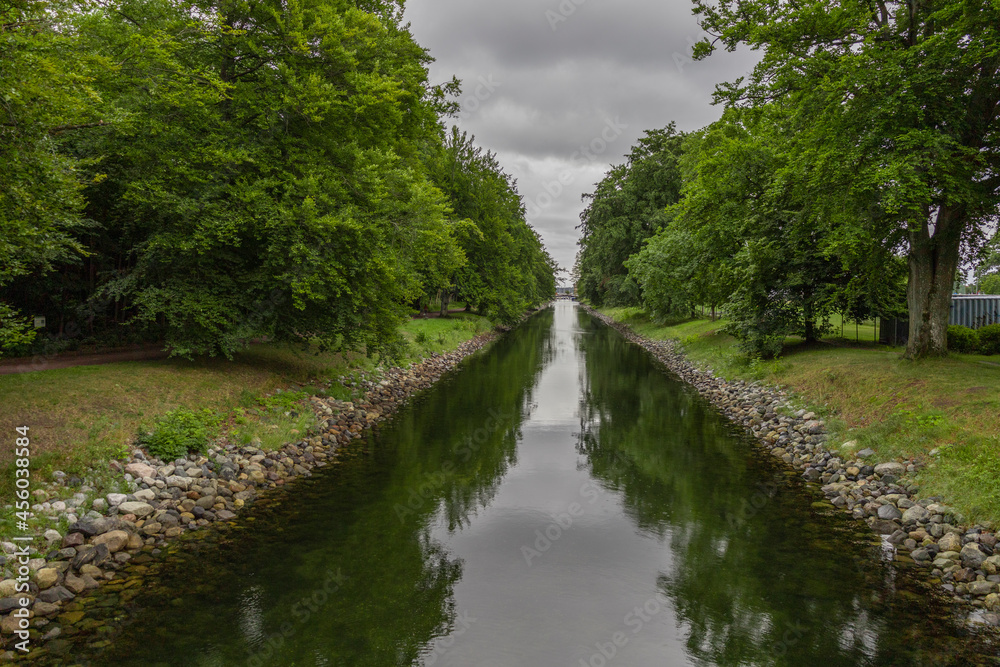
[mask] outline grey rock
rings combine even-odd
[[[890,504],[886,504],[879,507],[877,513],[878,519],[893,520],[899,519],[903,517],[903,515],[897,508]]]
[[[116,493],[108,493],[106,498],[110,506],[115,507],[119,506],[121,503],[126,501],[128,497],[126,494]]]
[[[155,510],[152,506],[145,502],[133,501],[130,501],[119,504],[118,508],[120,513],[125,514],[133,514],[138,518],[142,518],[150,514]]]
[[[38,595],[38,599],[50,603],[72,600],[75,596],[72,592],[62,586],[54,586],[43,591]]]
[[[962,563],[967,567],[979,569],[988,556],[983,552],[978,544],[970,543],[964,546],[960,552]]]
[[[975,596],[985,596],[993,592],[996,585],[988,581],[975,581],[969,583],[969,593]]]
[[[872,530],[878,534],[891,535],[900,529],[900,525],[890,520],[876,519],[871,524]]]
[[[880,476],[893,475],[897,477],[903,475],[905,472],[905,467],[903,464],[896,462],[887,462],[876,465],[874,469],[875,474]]]
[[[925,508],[919,505],[915,505],[907,509],[903,513],[902,519],[904,523],[915,522],[925,520],[930,516],[930,512]]]

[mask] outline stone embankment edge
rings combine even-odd
[[[268,452],[252,446],[239,447],[221,440],[207,450],[207,455],[193,455],[170,462],[160,461],[137,448],[128,462],[110,461],[106,464],[122,472],[134,491],[128,494],[110,493],[94,501],[94,509],[70,526],[64,535],[50,528],[43,537],[50,550],[29,560],[30,592],[17,591],[17,579],[0,580],[0,639],[7,650],[0,654],[0,662],[15,660],[15,631],[19,619],[9,613],[20,607],[19,599],[28,596],[32,630],[31,653],[44,652],[46,643],[75,634],[73,628],[85,620],[85,612],[72,603],[76,597],[128,575],[128,564],[134,560],[149,561],[178,536],[213,524],[236,520],[240,511],[265,492],[278,489],[298,478],[311,476],[313,469],[326,466],[341,446],[361,437],[364,431],[391,416],[416,393],[428,388],[459,364],[545,308],[548,304],[526,313],[514,326],[498,326],[465,342],[449,353],[435,354],[407,368],[391,367],[380,370],[381,379],[361,381],[366,390],[364,398],[355,402],[316,397],[309,399],[319,423],[307,438]],[[12,543],[3,543],[4,550],[11,555],[15,547]],[[132,598],[123,594],[123,603]]]
[[[963,525],[960,516],[937,497],[920,498],[915,494],[916,485],[906,477],[920,468],[916,463],[893,461],[876,464],[865,462],[875,456],[872,450],[863,450],[843,459],[824,444],[828,438],[824,421],[803,409],[796,410],[785,392],[758,382],[726,380],[694,365],[683,353],[676,341],[648,339],[586,304],[581,304],[586,311],[645,349],[716,407],[723,415],[752,434],[761,448],[800,473],[805,480],[816,484],[834,507],[863,522],[895,548],[895,561],[920,566],[952,598],[979,611],[968,616],[971,625],[1000,626],[1000,550],[996,534],[982,525]]]

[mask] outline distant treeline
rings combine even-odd
[[[986,0],[892,3],[860,1],[797,4],[755,0],[721,0],[710,3],[694,2],[703,27],[712,37],[695,46],[695,58],[707,57],[718,44],[732,50],[742,44],[763,50],[763,58],[748,79],[719,86],[715,97],[727,107],[722,119],[693,134],[678,133],[673,125],[645,134],[622,165],[613,168],[590,195],[582,219],[583,238],[575,272],[581,294],[596,304],[643,305],[658,318],[690,315],[695,307],[722,308],[730,322],[729,329],[752,355],[778,354],[786,334],[816,340],[836,311],[858,320],[876,315],[909,317],[908,357],[945,354],[950,298],[961,261],[982,257],[980,274],[1000,270],[997,242],[989,243],[1000,208],[1000,4]]]
[[[458,81],[429,85],[426,66],[431,59],[402,22],[402,1],[345,0],[113,0],[21,1],[0,4],[0,354],[31,354],[81,342],[165,341],[177,354],[230,354],[258,337],[390,353],[399,345],[398,325],[408,313],[434,299],[457,299],[498,321],[507,322],[554,294],[556,266],[526,219],[515,181],[468,137],[444,125],[457,110]],[[46,317],[46,327],[36,331],[29,317]]]

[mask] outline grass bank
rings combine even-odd
[[[632,328],[637,334],[654,339],[679,340],[690,359],[724,377],[760,380],[789,389],[803,405],[826,417],[834,449],[847,442],[856,441],[857,447],[841,449],[845,453],[867,447],[876,451],[878,460],[913,459],[928,463],[917,477],[922,496],[940,495],[973,522],[988,521],[1000,526],[1000,357],[953,354],[947,358],[913,362],[902,359],[902,349],[831,336],[818,343],[806,344],[799,339],[789,338],[780,357],[770,361],[751,360],[739,352],[734,339],[720,331],[725,322],[703,319],[663,323],[653,322],[643,310],[632,308],[608,308],[601,311]]]
[[[31,443],[31,478],[48,481],[56,470],[81,477],[92,463],[128,456],[138,432],[147,430],[169,411],[180,408],[209,412],[216,432],[244,445],[257,440],[264,449],[276,448],[301,436],[315,421],[306,401],[309,395],[323,395],[349,400],[361,394],[353,386],[357,374],[373,371],[376,361],[363,355],[316,354],[285,345],[259,344],[237,355],[233,361],[213,359],[125,362],[0,376],[0,441],[8,444],[0,448],[0,503],[10,503],[14,496],[13,445],[17,427],[28,426]],[[432,353],[449,351],[492,326],[486,318],[463,313],[446,318],[407,321],[402,332],[409,346],[401,362],[406,365]],[[115,488],[114,472],[107,470],[105,479],[89,479],[92,484],[105,488]],[[0,517],[0,534],[8,534],[10,516]]]

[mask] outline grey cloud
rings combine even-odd
[[[417,41],[437,60],[430,66],[432,81],[444,81],[455,75],[463,80],[463,114],[453,122],[476,136],[478,144],[497,153],[506,170],[516,177],[533,224],[558,262],[569,269],[574,261],[582,193],[589,192],[612,163],[619,163],[643,130],[662,127],[675,120],[681,130],[695,130],[717,119],[723,110],[710,104],[715,84],[747,74],[756,60],[756,53],[721,53],[697,64],[689,60],[691,44],[703,36],[687,0],[562,0],[562,14],[559,0],[409,0],[405,16]],[[591,159],[579,159],[580,148],[599,138],[608,120],[617,118],[629,127]],[[566,19],[552,28],[546,10]],[[561,191],[553,197],[553,184],[562,178]],[[482,86],[484,80],[497,85]]]

